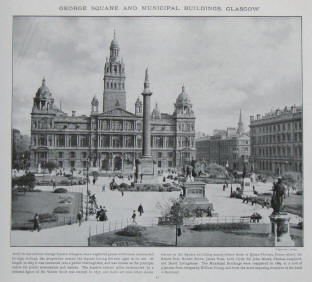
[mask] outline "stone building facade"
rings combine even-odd
[[[250,153],[250,140],[249,135],[245,133],[242,121],[242,115],[240,111],[240,115],[237,129],[231,127],[226,130],[215,130],[213,136],[207,136],[196,140],[196,155],[198,160],[202,160],[211,163],[216,163],[220,165],[225,166],[228,164],[231,169],[239,171],[243,170],[244,165],[248,165]]]
[[[260,172],[265,174],[282,175],[287,172],[293,172],[302,173],[303,142],[302,111],[302,106],[292,106],[290,107],[286,107],[282,110],[279,108],[262,116],[260,114],[250,117],[251,159],[250,160],[253,165],[256,172]]]
[[[99,112],[99,100],[94,96],[91,102],[91,112],[89,116],[78,116],[74,110],[71,115],[65,113],[55,105],[53,96],[48,88],[44,79],[34,98],[33,106],[31,114],[31,169],[35,171],[38,166],[50,161],[55,163],[58,167],[66,169],[84,169],[87,165],[108,171],[132,171],[135,159],[141,156],[142,148],[142,124],[143,106],[140,97],[136,101],[134,114],[126,110],[125,65],[119,57],[119,46],[115,34],[110,46],[110,57],[105,62],[104,73],[103,112]],[[183,86],[182,91],[177,97],[172,114],[161,113],[157,104],[151,113],[151,142],[152,156],[159,168],[164,169],[183,166],[195,158],[195,117],[190,99]]]

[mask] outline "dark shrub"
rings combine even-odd
[[[130,187],[131,186],[125,183],[121,183],[120,186],[120,188],[125,189],[129,189]]]
[[[67,189],[63,188],[58,188],[53,191],[55,193],[67,193],[68,192]]]
[[[142,236],[142,231],[146,229],[145,228],[140,226],[134,225],[129,225],[123,229],[115,233],[115,234],[123,236],[132,236],[130,237]]]
[[[71,197],[67,197],[63,199],[58,203],[72,203],[72,198]]]
[[[241,230],[245,230],[250,228],[250,225],[247,223],[209,223],[207,224],[195,225],[192,229],[192,230],[197,231],[218,231],[218,230],[222,231]]]
[[[41,223],[46,222],[53,222],[57,221],[58,217],[57,219],[57,215],[49,213],[45,213],[43,214],[39,214],[39,220]]]
[[[56,207],[53,211],[53,213],[64,214],[70,213],[70,208],[67,206],[58,206],[60,207]]]
[[[25,186],[30,188],[34,188],[35,184],[35,177],[33,173],[28,173],[24,175],[19,177],[15,178],[12,179],[12,186],[14,187],[15,185],[20,186]]]

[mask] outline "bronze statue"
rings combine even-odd
[[[278,178],[278,182],[276,183],[274,183],[273,190],[273,194],[271,200],[271,206],[273,209],[273,214],[280,214],[280,213],[282,209],[284,196],[285,192],[285,188],[283,184],[282,183],[282,179],[280,178]]]

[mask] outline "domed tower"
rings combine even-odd
[[[157,104],[156,102],[155,107],[152,112],[152,118],[155,119],[159,119],[161,118],[161,114],[158,106],[158,102]]]
[[[135,115],[139,115],[139,116],[143,115],[143,106],[142,102],[139,97],[138,97],[135,103]]]
[[[42,112],[40,111],[47,112],[53,110],[54,106],[54,100],[50,91],[46,85],[46,81],[45,78],[43,78],[41,87],[38,89],[34,98],[33,107],[32,112]]]
[[[110,57],[106,59],[104,70],[104,78],[103,107],[103,112],[106,112],[115,108],[118,100],[119,108],[126,109],[126,102],[125,79],[125,66],[122,59],[119,57],[119,53],[120,49],[119,44],[116,38],[116,34],[114,30],[114,37],[111,42],[110,49]]]
[[[182,166],[186,164],[190,164],[194,160],[196,156],[195,143],[195,116],[192,108],[192,104],[190,99],[188,95],[185,90],[184,84],[182,87],[182,91],[176,100],[174,113],[173,115],[176,121],[176,162],[177,166]]]
[[[175,109],[174,114],[177,116],[194,116],[194,113],[192,109],[192,105],[190,99],[188,95],[185,91],[185,87],[183,84],[182,88],[182,92],[179,95],[177,99],[176,98]]]
[[[47,87],[45,78],[43,78],[41,86],[37,90],[34,98],[33,99],[33,103],[31,115],[31,138],[30,161],[30,167],[31,171],[36,171],[39,165],[47,162],[53,155],[50,150],[50,146],[53,146],[53,133],[50,131],[55,129],[54,122],[56,116],[65,116],[66,114],[56,107],[54,103],[54,99],[48,87]]]
[[[91,102],[91,115],[94,114],[98,114],[98,108],[99,102],[95,94]]]

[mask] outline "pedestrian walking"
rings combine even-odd
[[[37,230],[39,233],[40,229],[40,226],[39,217],[38,213],[36,213],[34,218],[34,222],[33,231]]]
[[[56,188],[56,182],[54,180],[52,186],[53,184],[53,190],[57,189]]]
[[[139,211],[141,217],[142,213],[144,213],[143,207],[141,203],[138,207],[138,213]]]
[[[212,217],[212,211],[210,205],[207,210],[207,215],[208,217]]]
[[[103,185],[102,188],[102,192],[105,192],[105,185]]]
[[[132,219],[133,223],[136,224],[137,224],[136,219],[136,214],[135,210],[133,210]]]
[[[79,211],[77,215],[77,219],[80,227],[81,224],[82,218],[82,211]]]

